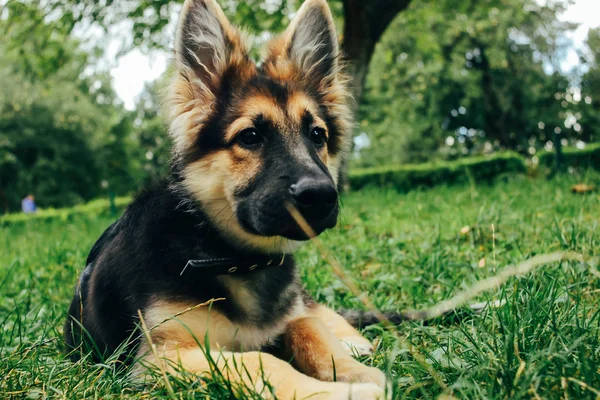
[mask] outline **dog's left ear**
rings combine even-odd
[[[306,0],[284,34],[287,44],[287,56],[294,64],[311,77],[320,81],[333,76],[339,71],[339,49],[336,31],[331,12],[326,0]]]

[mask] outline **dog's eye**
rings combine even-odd
[[[316,127],[311,130],[311,131],[309,135],[310,140],[314,143],[319,146],[322,146],[327,140],[324,128]]]
[[[255,128],[249,128],[242,131],[237,135],[236,140],[240,145],[246,148],[252,149],[256,148],[264,142],[264,139]]]

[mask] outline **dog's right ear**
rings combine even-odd
[[[215,0],[186,0],[181,13],[175,41],[175,49],[178,71],[189,80],[194,82],[202,89],[208,90],[213,93],[218,89],[221,76],[229,64],[238,60],[247,58],[247,52],[242,42],[240,33],[230,24],[222,10]]]

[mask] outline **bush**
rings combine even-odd
[[[371,184],[382,186],[387,185],[395,187],[398,191],[407,191],[419,187],[428,187],[440,184],[452,184],[472,181],[477,182],[483,182],[490,181],[500,175],[514,173],[524,173],[526,168],[524,159],[516,153],[506,152],[486,157],[480,157],[466,158],[451,162],[445,162],[370,168],[354,170],[350,172],[350,183],[351,189],[355,190]]]
[[[563,148],[563,162],[565,166],[584,168],[594,168],[600,171],[600,143],[593,143],[587,145],[584,149],[570,148]],[[547,152],[545,151],[538,154],[539,164],[541,166],[552,168],[554,166],[555,158],[555,152]]]
[[[54,209],[55,208],[40,209],[34,214],[15,213],[5,215],[0,217],[0,226],[4,226],[25,223],[29,221],[42,221],[58,219],[65,221],[70,220],[74,215],[85,214],[107,215],[110,211],[110,204],[108,199],[98,199],[74,207]],[[122,212],[132,199],[128,197],[116,197],[115,202],[118,212]]]
[[[399,191],[407,191],[421,187],[429,187],[441,184],[452,184],[470,182],[490,182],[500,176],[527,172],[524,158],[514,152],[505,152],[483,157],[475,157],[460,159],[456,161],[368,168],[351,170],[350,175],[350,186],[353,191],[369,185],[384,186],[393,186]],[[74,215],[86,213],[107,214],[111,211],[108,199],[99,199],[83,204],[68,208],[56,209],[51,208],[39,210],[36,214],[26,214],[20,213],[10,214],[0,217],[0,226],[39,220],[56,219],[68,220]],[[565,165],[581,167],[592,167],[600,170],[600,143],[588,145],[584,150],[568,148],[564,150]],[[554,161],[554,153],[544,152],[538,155],[540,165],[551,166]],[[118,197],[115,203],[120,213],[132,199],[128,197]]]

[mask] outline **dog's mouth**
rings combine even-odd
[[[305,241],[311,238],[310,233],[318,235],[327,229],[333,228],[337,224],[338,208],[336,205],[327,215],[316,218],[309,216],[302,216],[313,232],[306,232],[286,208],[277,214],[256,210],[249,212],[243,208],[238,208],[237,215],[238,220],[243,229],[249,233],[254,235],[266,237],[280,236],[291,240],[300,241]]]

